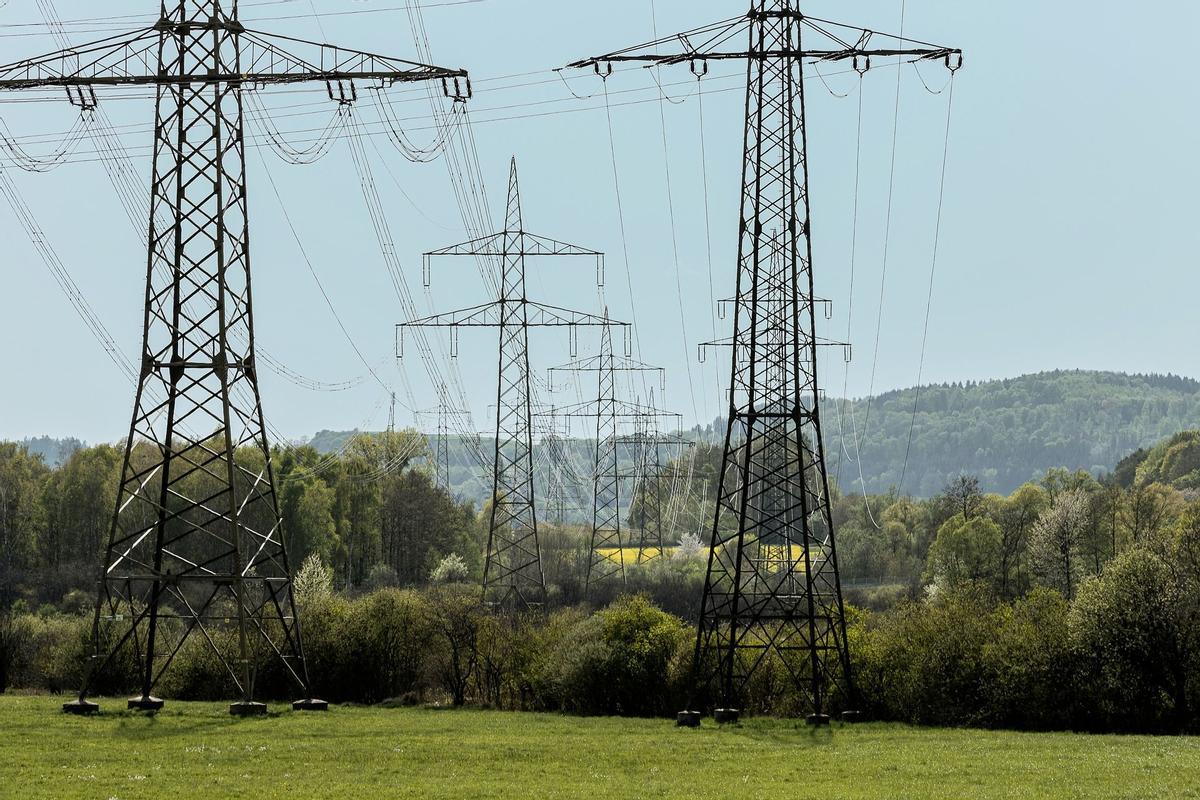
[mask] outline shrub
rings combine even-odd
[[[1089,693],[1092,722],[1105,728],[1155,730],[1184,727],[1189,721],[1187,695],[1190,660],[1185,635],[1187,621],[1179,618],[1180,600],[1170,567],[1162,558],[1142,548],[1134,548],[1117,557],[1105,568],[1101,576],[1083,583],[1069,615],[1070,638],[1081,663],[1080,677]]]
[[[319,554],[313,552],[303,562],[292,583],[294,595],[298,603],[314,602],[330,597],[333,593],[333,572],[323,562]]]
[[[425,594],[430,607],[433,632],[433,648],[430,654],[433,672],[440,686],[450,697],[452,703],[457,706],[464,705],[476,676],[479,648],[480,629],[484,626],[486,617],[478,587],[464,584],[450,584],[432,588]]]
[[[348,637],[352,643],[352,658],[359,688],[357,701],[372,703],[409,694],[419,694],[424,687],[428,656],[434,636],[429,605],[421,595],[414,591],[386,589],[362,598],[352,605]]]
[[[430,581],[434,584],[443,584],[462,583],[467,581],[470,575],[470,570],[468,565],[462,557],[455,553],[451,553],[442,559],[430,574]]]
[[[684,651],[690,636],[680,620],[654,607],[646,597],[623,597],[608,608],[569,628],[551,647],[540,664],[538,686],[544,700],[554,707],[576,712],[636,715],[655,715],[677,710],[680,680],[685,662]]]
[[[1069,727],[1077,716],[1078,701],[1068,631],[1068,604],[1060,593],[1047,589],[1036,589],[1025,598],[1008,605],[1001,605],[992,613],[996,637],[984,646],[986,701],[980,721],[990,725],[1035,729]]]
[[[855,651],[859,686],[867,711],[875,716],[923,724],[979,724],[985,721],[985,645],[996,638],[996,624],[987,595],[971,584],[962,584],[927,602],[908,603],[888,613],[877,616]]]

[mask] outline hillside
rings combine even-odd
[[[844,403],[825,401],[824,428],[831,475],[848,491],[860,491],[858,453],[861,457],[862,478],[868,492],[884,493],[904,479],[901,490],[921,497],[937,493],[951,477],[963,471],[978,475],[985,490],[1007,493],[1051,467],[1088,470],[1097,474],[1113,471],[1119,460],[1142,448],[1149,448],[1181,431],[1200,427],[1200,381],[1176,376],[1143,375],[1090,371],[1053,371],[1000,380],[923,386],[914,423],[915,389],[906,389]],[[453,481],[461,496],[482,500],[488,491],[475,476],[464,447],[452,440]],[[323,431],[310,442],[324,452],[337,449],[350,433]],[[577,442],[573,453],[578,472],[585,469],[589,459],[585,443]],[[712,440],[724,424],[720,422],[692,433],[697,440]],[[913,443],[908,447],[910,423]],[[861,440],[854,446],[856,429]]]
[[[962,471],[978,475],[986,490],[1007,493],[1051,467],[1089,470],[1096,474],[1112,471],[1120,459],[1141,448],[1148,448],[1180,431],[1200,426],[1200,381],[1179,377],[1084,371],[1055,371],[1002,380],[922,387],[918,411],[913,422],[914,389],[881,394],[871,402],[869,419],[865,399],[849,403],[860,433],[863,478],[869,492],[882,492],[897,484],[905,471],[903,491],[924,497],[937,492],[950,477]],[[855,455],[853,428],[848,413],[840,420],[831,402],[823,418],[831,471],[836,473],[841,452],[842,484],[846,489],[858,488],[858,467],[842,451]],[[913,433],[906,473],[904,467],[910,423]]]

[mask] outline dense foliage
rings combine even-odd
[[[893,494],[832,496],[843,584],[854,611],[849,639],[861,693],[856,703],[874,716],[920,723],[1109,730],[1196,730],[1200,724],[1200,495],[1192,483],[1200,434],[1182,433],[1130,456],[1110,477],[1053,468],[1007,495],[986,493],[978,477],[960,473],[927,501]],[[591,713],[657,715],[674,711],[686,698],[694,620],[707,551],[685,531],[667,558],[627,570],[629,583],[608,585],[583,602],[588,537],[583,526],[545,525],[541,541],[552,609],[546,615],[508,619],[483,608],[478,585],[485,509],[462,505],[431,484],[427,468],[392,454],[419,452],[399,436],[356,436],[332,459],[306,447],[278,453],[281,502],[295,559],[305,561],[296,577],[312,677],[320,691],[334,701],[472,704]],[[61,692],[78,684],[90,628],[88,579],[111,506],[121,454],[110,447],[80,449],[55,470],[17,445],[0,445],[0,690],[9,685]],[[178,698],[225,698],[232,689],[201,639],[192,638],[174,663],[162,691]],[[794,714],[805,705],[782,664],[767,660],[741,700],[750,712]],[[265,657],[259,687],[280,698],[293,690]],[[109,691],[127,691],[131,664],[119,658],[100,683]],[[701,447],[691,470],[711,476],[718,462],[715,449]]]
[[[1147,447],[1175,432],[1200,425],[1200,382],[1180,377],[1084,371],[1055,371],[1002,380],[937,385],[886,393],[870,401],[828,402],[824,410],[826,443],[832,467],[846,489],[860,490],[858,455],[867,492],[884,492],[892,488],[921,497],[930,497],[959,472],[977,475],[985,489],[1006,494],[1051,468],[1082,469],[1097,475],[1111,471],[1120,458],[1140,447]]]

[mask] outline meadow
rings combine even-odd
[[[763,797],[886,798],[1200,798],[1200,740],[1186,737],[1110,736],[923,728],[871,723],[814,730],[797,721],[755,718],[721,730],[709,721],[699,730],[678,729],[665,720],[421,708],[335,707],[327,714],[299,715],[277,706],[266,719],[231,720],[223,703],[171,703],[155,718],[126,713],[120,700],[104,701],[105,713],[89,719],[60,714],[61,697],[2,696],[0,704],[0,797],[27,800],[79,798],[146,800],[165,798],[468,798],[759,798]]]

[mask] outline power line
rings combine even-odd
[[[919,364],[914,393],[913,410],[909,428],[902,471],[898,489],[902,491],[909,461],[920,397],[927,344],[939,250],[943,211],[954,93],[954,83],[955,71],[951,71],[948,87],[945,139],[939,183],[937,209],[926,308],[924,319]]]

